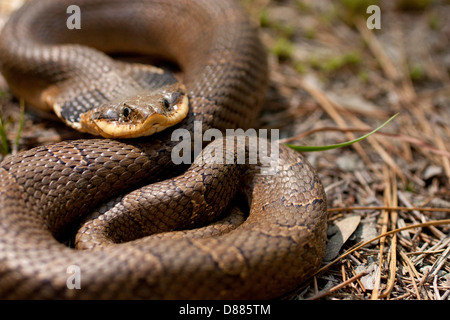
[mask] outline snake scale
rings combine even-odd
[[[237,164],[237,149],[227,147],[226,141],[235,138],[218,139],[206,146],[187,170],[172,163],[171,152],[180,141],[171,141],[171,128],[151,136],[133,139],[86,139],[49,144],[9,156],[0,165],[0,297],[10,299],[261,299],[277,297],[295,288],[320,266],[324,251],[326,236],[326,198],[318,176],[301,155],[283,146],[278,147],[279,158],[275,174],[260,174],[262,164]],[[195,121],[200,121],[203,132],[213,127],[220,130],[251,127],[259,113],[267,85],[267,66],[265,52],[255,29],[239,5],[231,1],[215,0],[96,0],[84,1],[40,0],[30,2],[13,14],[2,31],[0,42],[0,67],[13,93],[38,106],[53,101],[90,103],[114,90],[110,74],[121,75],[120,65],[101,52],[134,52],[168,58],[180,67],[190,103],[188,116],[175,127],[193,131]],[[66,27],[67,7],[74,4],[81,8],[81,30],[70,30]],[[223,145],[233,164],[223,164],[206,161]],[[80,251],[62,243],[62,239],[81,223],[75,242]],[[264,145],[268,141],[250,136],[246,155],[253,144]],[[78,267],[79,287],[71,287],[72,270]],[[248,209],[245,215],[237,207]]]

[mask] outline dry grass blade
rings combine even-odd
[[[332,288],[327,290],[324,292],[320,293],[315,296],[308,298],[308,300],[316,300],[324,297],[348,285],[354,282],[360,278],[368,274],[366,273],[368,272],[363,272],[354,276],[347,280]]]
[[[398,80],[400,76],[398,70],[389,58],[385,52],[385,50],[374,34],[374,33],[369,30],[366,26],[366,22],[362,19],[357,19],[355,24],[362,37],[368,45],[373,54],[377,59],[379,61],[386,76],[394,82]]]
[[[416,224],[388,231],[368,240],[357,245],[340,256],[325,266],[321,268],[316,272],[315,272],[313,276],[316,276],[323,272],[342,259],[350,254],[363,247],[373,242],[374,241],[387,236],[393,234],[406,230],[423,227],[430,226],[435,226],[439,225],[450,224],[450,219],[445,219],[443,220],[439,220]]]
[[[397,260],[397,233],[394,233],[391,242],[391,246],[389,250],[390,255],[389,270],[389,275],[386,289],[378,295],[378,291],[374,291],[371,299],[376,299],[380,298],[387,297],[393,289],[395,280]],[[386,178],[386,185],[390,187],[385,189],[385,198],[387,206],[397,206],[397,186],[396,181],[389,172],[385,166],[386,169],[384,171]],[[396,209],[389,212],[391,213],[385,212],[386,222],[386,228],[388,223],[387,219],[389,218],[392,226],[395,226],[397,223],[397,219],[398,215]],[[380,245],[380,260],[379,265],[383,265],[381,259],[383,251]],[[381,280],[378,278],[377,283]],[[383,236],[382,240],[386,239]]]
[[[435,211],[436,212],[450,213],[450,208],[443,208],[421,207],[407,207],[399,206],[395,207],[385,206],[363,206],[359,207],[355,207],[337,208],[329,208],[328,211],[330,213],[346,211],[370,210],[389,210],[389,211],[393,210],[400,211],[400,210],[405,211],[412,211],[417,210],[415,211],[431,212]]]
[[[400,254],[403,260],[402,263],[406,268],[410,276],[411,281],[414,287],[414,291],[415,295],[418,300],[421,300],[421,298],[419,290],[416,283],[416,279],[418,275],[417,272],[413,272],[415,271],[415,269],[412,263],[403,250],[402,251],[401,249]]]

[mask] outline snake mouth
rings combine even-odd
[[[106,138],[134,138],[148,136],[161,131],[180,122],[187,116],[189,108],[189,101],[188,97],[183,90],[165,94],[163,98],[158,100],[157,104],[152,105],[152,107],[140,105],[129,101],[121,103],[120,106],[116,105],[103,107],[91,110],[81,115],[80,120],[80,131],[86,132]],[[141,104],[142,96],[137,96],[133,101],[137,99]]]

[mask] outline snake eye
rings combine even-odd
[[[130,108],[126,107],[125,107],[122,112],[124,117],[127,118],[130,114],[132,110]]]

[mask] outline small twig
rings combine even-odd
[[[379,296],[381,298],[388,296],[392,291],[394,287],[396,271],[397,259],[396,252],[397,254],[397,233],[395,233],[391,242],[390,252],[389,275],[387,286],[386,290],[382,292]],[[389,206],[397,206],[398,201],[397,196],[398,191],[395,176],[393,176],[387,172],[391,194],[388,198]],[[394,210],[390,212],[390,218],[392,226],[397,225],[397,211]]]
[[[447,290],[441,298],[441,300],[447,300],[450,295],[450,290]]]
[[[359,207],[354,207],[330,208],[326,211],[329,213],[345,211],[369,210],[387,210],[392,211],[390,210],[405,211],[411,211],[415,210],[420,211],[426,211],[433,212],[431,211],[440,212],[450,212],[450,208],[446,208],[418,207],[402,207],[404,206],[399,207],[379,206],[363,206]]]
[[[417,297],[417,300],[422,300],[419,290],[417,286],[416,281],[414,277],[414,275],[408,263],[403,262],[403,264],[406,268],[407,269],[410,276],[411,281],[413,285],[416,297]]]
[[[433,226],[432,226],[429,228],[434,235],[439,239],[445,238],[443,237],[446,235],[439,230]],[[403,192],[398,192],[398,195],[401,200],[401,202],[408,207],[412,207],[412,205],[408,199],[404,196]],[[425,217],[414,210],[412,212],[421,222],[425,222]]]
[[[307,299],[308,300],[316,300],[324,297],[348,285],[362,277],[368,274],[367,272],[362,272],[335,286],[329,289],[322,293],[320,293],[314,296]]]
[[[408,292],[404,294],[403,295],[392,298],[391,300],[402,300],[406,298],[407,298],[413,294],[410,292]]]
[[[437,280],[438,276],[436,275],[435,274],[433,281],[433,287],[435,292],[436,300],[441,300],[441,296],[440,296],[438,287],[437,286]]]
[[[388,167],[384,165],[383,170],[383,183],[385,187],[384,189],[383,200],[387,207],[392,207],[391,198],[391,185],[389,177]],[[385,210],[382,210],[381,224],[381,232],[382,234],[387,232],[389,221],[389,211]],[[371,300],[377,300],[381,294],[379,293],[381,282],[381,272],[379,272],[377,276],[373,292],[372,293]],[[381,268],[384,262],[384,254],[385,242],[386,238],[382,237],[380,240],[378,260],[378,264]]]
[[[421,298],[419,290],[416,283],[416,278],[414,277],[418,277],[418,276],[417,272],[412,263],[403,250],[401,250],[400,253],[400,255],[403,260],[402,262],[408,271],[408,272],[410,275],[411,281],[413,285],[417,299],[420,300],[421,300]]]
[[[425,273],[422,277],[419,283],[419,286],[422,287],[427,280],[431,269],[429,268],[428,267],[425,271]]]
[[[450,161],[449,159],[442,156],[442,165],[445,171],[448,178],[450,179]],[[436,133],[435,138],[436,144],[439,149],[443,149],[444,150],[446,149],[445,144],[441,136],[437,134]]]
[[[437,275],[438,272],[442,267],[450,255],[450,248],[448,245],[450,242],[450,238],[448,238],[446,242],[447,242],[447,247],[443,253],[441,255],[437,261],[433,264],[432,269],[433,270],[431,274],[433,275]]]
[[[339,261],[343,258],[355,251],[373,242],[374,241],[392,234],[405,230],[422,227],[426,227],[432,225],[437,225],[450,224],[450,219],[439,220],[431,221],[423,223],[415,224],[400,228],[389,231],[385,233],[379,235],[371,239],[361,243],[355,246],[351,249],[315,272],[312,276],[316,276],[321,273],[325,271],[330,267]]]

